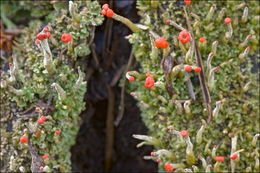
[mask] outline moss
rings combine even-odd
[[[236,150],[245,149],[240,154],[240,160],[235,166],[235,171],[245,171],[250,168],[253,171],[257,171],[255,158],[259,157],[259,148],[252,145],[253,136],[259,132],[259,127],[258,90],[259,90],[257,74],[251,72],[252,68],[251,56],[256,59],[259,36],[259,24],[254,22],[256,16],[259,16],[259,4],[254,1],[243,4],[242,0],[229,2],[224,1],[214,2],[206,2],[192,1],[191,5],[187,6],[182,1],[158,1],[159,4],[155,7],[151,6],[153,1],[145,1],[139,0],[137,4],[142,16],[141,24],[149,26],[149,30],[144,30],[138,33],[133,33],[130,37],[129,41],[133,46],[134,55],[141,66],[139,70],[141,74],[150,73],[154,78],[157,83],[159,81],[163,83],[163,87],[154,86],[150,89],[144,87],[145,80],[137,80],[129,84],[129,92],[133,92],[138,93],[137,101],[142,113],[142,117],[149,130],[149,135],[159,140],[161,145],[155,150],[165,149],[176,155],[176,161],[163,156],[159,165],[161,170],[166,162],[175,163],[184,163],[187,169],[193,169],[194,165],[198,167],[199,171],[206,171],[201,162],[197,157],[199,155],[207,160],[207,164],[213,167],[216,162],[212,156],[213,145],[217,145],[216,156],[225,156],[225,161],[220,164],[220,171],[231,171],[231,165],[231,140],[234,136],[238,136],[237,141]],[[208,56],[212,50],[212,43],[217,40],[219,42],[211,64],[211,68],[220,66],[220,69],[215,73],[213,87],[208,86],[212,102],[210,104],[213,112],[216,106],[216,102],[225,99],[224,103],[221,106],[217,118],[212,118],[212,120],[206,127],[202,134],[202,139],[201,143],[196,142],[196,137],[198,132],[202,125],[202,119],[206,120],[208,117],[205,104],[201,102],[195,101],[190,104],[191,116],[186,113],[184,108],[179,113],[176,101],[191,99],[186,82],[183,69],[176,77],[170,77],[170,82],[178,96],[171,97],[167,91],[166,84],[166,79],[162,67],[160,63],[163,59],[165,50],[159,49],[153,46],[154,40],[150,40],[149,31],[157,34],[158,36],[166,38],[174,53],[170,54],[174,64],[171,69],[177,65],[178,58],[182,59],[184,63],[195,67],[197,66],[195,54],[191,59],[184,59],[189,48],[189,43],[183,46],[185,50],[180,47],[181,43],[177,39],[180,30],[170,25],[166,24],[165,20],[169,19],[187,29],[185,17],[183,9],[184,4],[189,14],[191,12],[199,16],[200,21],[195,24],[196,18],[189,16],[193,30],[201,55],[205,73],[207,68],[207,60]],[[187,145],[183,143],[174,135],[169,132],[169,126],[178,131],[187,130],[193,147],[193,151],[196,159],[194,164],[189,164],[186,157]],[[227,41],[224,33],[228,31],[228,26],[224,22],[224,17],[228,17],[232,18],[233,36]],[[189,73],[194,91],[198,91],[200,87],[198,76],[194,71]],[[247,46],[251,48],[248,56],[243,60],[239,60],[239,55],[244,52]],[[248,17],[246,22],[241,21],[245,7],[248,7]],[[212,4],[216,5],[215,11],[210,19],[206,17],[210,10]],[[241,44],[250,33],[252,37],[248,43],[240,48]],[[218,16],[222,8],[226,8],[224,15],[219,21]],[[196,100],[203,100],[203,96],[200,90],[196,96]],[[203,47],[199,40],[200,37],[205,37],[206,41]],[[248,91],[242,89],[250,82]],[[175,171],[184,171],[181,167]],[[196,24],[199,28],[196,32]],[[166,102],[160,98],[165,98]],[[157,157],[150,158],[156,160]],[[185,102],[182,102],[182,108]]]
[[[56,14],[52,19],[45,27],[48,27],[51,36],[48,40],[53,60],[51,65],[53,69],[51,73],[45,68],[43,63],[44,55],[40,46],[35,44],[36,36],[42,29],[43,25],[41,21],[35,20],[30,21],[29,27],[25,28],[22,36],[18,39],[19,41],[13,52],[17,60],[17,66],[13,61],[13,66],[7,71],[2,73],[1,82],[7,82],[7,87],[1,87],[1,107],[6,107],[1,112],[1,143],[1,171],[7,172],[12,171],[16,172],[22,170],[29,171],[31,163],[31,155],[27,144],[20,143],[19,138],[24,135],[28,138],[29,130],[33,132],[31,142],[34,149],[40,158],[47,153],[49,158],[44,159],[44,166],[48,166],[50,171],[57,171],[66,172],[71,171],[70,147],[75,144],[76,135],[79,129],[80,121],[79,115],[85,108],[84,96],[86,91],[86,82],[82,81],[86,75],[82,72],[82,76],[79,76],[79,72],[76,67],[85,70],[80,61],[90,53],[89,46],[92,43],[94,35],[94,27],[101,24],[103,20],[99,10],[99,5],[96,1],[90,2],[76,1],[73,5],[75,11],[74,15],[78,15],[77,21],[69,12],[69,3],[62,3],[60,7],[55,6]],[[63,43],[60,36],[64,33],[68,33],[72,35],[72,40],[68,43]],[[58,89],[53,89],[53,83],[58,84],[63,91],[64,97],[60,97]],[[37,125],[37,121],[41,115],[46,116],[45,124]],[[51,97],[50,110],[45,115],[46,105]],[[36,115],[36,117],[30,118],[24,118],[28,115],[28,111]],[[16,80],[12,83],[8,82],[13,73]],[[12,72],[14,67],[18,68],[17,72]],[[36,107],[40,109],[40,113],[35,112]],[[60,131],[59,135],[55,134],[56,130]],[[39,5],[43,2],[39,2]]]

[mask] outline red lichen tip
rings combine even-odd
[[[217,45],[219,43],[217,39],[216,42]]]
[[[218,68],[217,66],[215,70],[217,71],[220,67],[219,65]]]
[[[21,144],[22,143],[26,143],[28,140],[25,136],[21,136],[20,139]]]
[[[232,19],[231,21],[231,18],[227,17],[228,18],[225,18],[224,22],[227,24],[231,23]]]
[[[224,162],[224,157],[222,156],[216,156],[216,161],[219,161]]]
[[[107,11],[109,9],[109,5],[107,4],[103,4],[102,7],[103,10]]]
[[[44,121],[46,120],[46,117],[42,115],[40,118]]]
[[[105,16],[107,12],[105,11],[107,10],[101,10],[101,14]]]
[[[44,120],[40,118],[39,120],[38,118],[38,124],[41,125],[44,123]]]
[[[210,56],[213,56],[215,54],[212,52],[211,51]]]
[[[46,39],[48,38],[47,34],[42,34],[43,38]]]
[[[45,39],[44,38],[43,34],[39,33],[40,34],[37,34],[36,38],[37,36],[37,39],[41,40]]]
[[[146,88],[150,88],[154,85],[155,81],[151,76],[148,76],[146,79],[145,86]]]
[[[199,67],[197,67],[193,70],[197,73],[201,71],[201,68]]]
[[[59,135],[60,133],[59,129],[58,131],[57,129],[55,132],[56,135]]]
[[[135,94],[132,92],[131,91],[130,96],[133,96]]]
[[[188,131],[184,130],[183,131],[182,129],[181,134],[183,137],[188,136]]]
[[[248,35],[250,39],[252,36],[251,34]]]
[[[114,14],[113,10],[112,9],[108,9],[106,15],[106,16],[111,18]]]
[[[12,62],[9,62],[9,67],[13,66],[12,65]]]
[[[190,72],[192,71],[192,67],[188,65],[185,67],[185,71]]]
[[[205,37],[202,37],[198,40],[202,43],[205,42],[206,38],[205,40]]]
[[[146,77],[150,76],[150,74],[148,73],[146,73]]]
[[[40,170],[43,171],[43,167],[41,165]]]
[[[36,108],[35,111],[38,112],[41,110],[38,108]]]
[[[234,155],[230,156],[230,159],[234,160],[238,157],[237,154],[232,154]]]
[[[250,46],[249,45],[246,49],[248,52],[250,50]]]
[[[35,44],[40,44],[40,42],[41,41],[37,40],[36,39]]]
[[[223,100],[220,100],[220,103],[223,104]]]
[[[218,146],[215,145],[212,147],[216,148]]]
[[[169,162],[166,162],[164,166],[165,171],[168,172],[172,172],[174,169]]]
[[[191,1],[192,0],[184,0],[184,1],[186,5],[190,5]]]
[[[131,82],[135,80],[136,79],[132,76],[130,77],[129,78],[130,83]]]
[[[154,156],[154,152],[151,152],[150,155],[153,156]]]
[[[190,33],[189,35],[188,31],[184,30],[180,32],[178,37],[178,41],[179,40],[184,44],[185,44],[190,41]]]
[[[42,159],[44,159],[48,158],[48,154],[44,154],[42,157]]]
[[[43,30],[46,32],[48,32],[48,27],[44,27]]]
[[[159,163],[162,161],[159,159],[157,159],[156,162]]]
[[[156,39],[155,42],[155,46],[158,48],[167,48],[168,46],[168,42],[164,39],[166,38],[160,37]]]
[[[64,33],[61,37],[62,42],[66,43],[70,41],[71,41],[72,37],[73,36],[67,33]]]
[[[47,38],[48,38],[52,35],[51,34],[49,31],[47,34]]]
[[[199,154],[198,157],[199,161],[201,158],[201,156]]]
[[[170,24],[170,20],[169,19],[165,21],[167,22],[165,23]]]

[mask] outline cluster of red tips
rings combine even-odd
[[[224,19],[224,21],[226,24],[230,24],[232,20],[230,20],[232,19],[228,17]]]
[[[164,39],[166,38],[160,37],[156,39],[155,42],[155,46],[158,48],[167,48],[168,46],[168,42]]]
[[[224,162],[224,157],[222,156],[217,156],[216,159],[216,161],[219,161]]]
[[[58,131],[57,129],[55,132],[56,135],[59,135],[60,133],[59,129]]]
[[[150,75],[151,74],[146,74],[146,79],[145,86],[146,88],[150,88],[154,85],[155,81]]]
[[[188,131],[184,130],[182,130],[180,134],[184,137],[187,136],[188,136]]]
[[[174,169],[169,162],[166,162],[164,166],[165,171],[168,172],[172,172]]]
[[[104,4],[102,7],[101,13],[102,15],[106,15],[106,16],[111,18],[114,14],[113,10],[111,9],[109,9],[109,5],[108,4]]]
[[[186,5],[190,5],[191,1],[192,0],[184,0],[184,2]]]
[[[70,41],[71,41],[72,37],[73,36],[67,33],[63,33],[65,34],[62,34],[61,38],[62,42],[66,43]]]
[[[12,65],[12,62],[9,62],[9,67],[13,66]]]
[[[170,20],[169,19],[165,21],[167,22],[165,23],[170,24]]]
[[[205,42],[206,38],[205,40],[205,37],[201,37],[199,40],[201,44],[202,43]]]
[[[159,163],[162,161],[159,159],[157,159],[156,162]]]
[[[40,124],[40,125],[44,123],[46,119],[46,117],[42,115],[40,118],[39,120],[38,118],[38,124]]]
[[[192,71],[192,67],[188,65],[185,67],[185,71],[187,72],[191,72]]]
[[[232,154],[234,155],[230,156],[230,159],[234,160],[238,157],[237,154]]]
[[[38,40],[36,40],[35,43],[38,44],[41,42],[39,40],[43,40],[49,38],[51,35],[50,31],[49,33],[48,30],[49,32],[48,27],[44,27],[43,30],[43,31],[47,33],[40,33],[36,36]]]
[[[44,159],[48,158],[48,154],[44,154],[42,157],[42,159]]]
[[[21,136],[20,139],[21,144],[22,143],[26,143],[28,140],[25,136]]]
[[[201,68],[199,67],[197,67],[193,70],[197,73],[199,73],[201,70]]]
[[[184,44],[185,44],[190,41],[190,33],[189,35],[188,31],[184,30],[180,32],[178,37],[178,41],[179,40]]]

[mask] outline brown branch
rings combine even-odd
[[[193,44],[195,49],[195,51],[197,62],[197,66],[201,68],[201,71],[198,76],[199,76],[200,85],[203,93],[203,98],[204,98],[207,109],[208,117],[207,123],[210,123],[211,119],[211,109],[210,105],[211,99],[210,94],[207,87],[205,78],[204,74],[204,70],[202,60],[200,53],[200,52],[196,43],[195,38],[193,34],[192,28],[190,23],[188,15],[185,7],[184,6],[184,10],[187,24],[189,32],[190,32],[192,39]]]
[[[120,106],[119,108],[120,110],[116,119],[114,123],[116,127],[117,126],[118,126],[120,122],[123,117],[124,112],[124,108],[125,92],[126,79],[124,76],[123,82],[123,86],[121,91],[121,95]],[[126,70],[126,72],[129,71],[131,65],[134,59],[134,54],[132,49],[130,56],[130,58],[129,58]]]
[[[114,119],[114,115],[115,97],[114,92],[112,87],[108,85],[107,84],[107,88],[109,93],[108,108],[107,112],[106,127],[106,140],[105,157],[105,169],[106,171],[110,170],[111,166],[113,153],[114,135],[114,122],[113,124]]]
[[[58,61],[58,66],[60,66],[62,62],[62,57],[66,50],[67,52],[68,48],[64,48],[66,49],[63,49],[60,53]]]
[[[94,43],[93,42],[90,46],[93,57],[95,61],[97,68],[99,66],[99,62],[95,49],[96,47]]]

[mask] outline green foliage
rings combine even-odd
[[[1,123],[1,128],[3,145],[1,145],[1,162],[5,164],[1,171],[18,171],[24,169],[27,173],[30,169],[31,159],[31,155],[27,144],[20,143],[19,138],[24,135],[28,138],[28,129],[33,132],[32,141],[32,145],[39,157],[48,154],[48,158],[44,160],[44,166],[48,166],[50,171],[55,171],[67,172],[71,171],[70,150],[71,146],[74,145],[77,132],[78,132],[80,119],[79,115],[85,108],[85,103],[83,100],[86,90],[86,82],[80,80],[84,80],[85,75],[76,69],[84,69],[84,67],[80,67],[80,60],[90,53],[89,46],[92,43],[94,35],[94,28],[102,23],[103,18],[100,14],[99,5],[96,1],[91,2],[75,1],[75,14],[81,20],[76,20],[69,12],[69,3],[55,4],[55,9],[59,11],[59,15],[54,16],[47,26],[51,35],[48,41],[53,60],[51,66],[53,70],[51,73],[46,69],[43,62],[45,58],[43,52],[43,47],[35,44],[36,36],[42,29],[42,22],[37,20],[30,21],[29,27],[24,29],[24,34],[18,39],[19,43],[13,50],[13,54],[16,54],[17,64],[14,59],[12,67],[7,72],[3,72],[1,80],[1,98],[6,100],[7,105],[15,103],[16,110],[18,106],[18,111],[14,113],[16,117],[14,122],[11,121],[13,128],[12,132],[6,130],[8,123],[5,124]],[[46,119],[43,125],[37,124],[37,121],[45,111],[46,107],[42,103],[47,104],[53,91],[53,96],[50,105],[53,110],[44,115]],[[36,107],[41,109],[41,113],[36,113],[38,116],[31,118],[24,118],[29,114],[23,113],[26,109],[35,112]],[[66,44],[61,41],[61,34],[68,33],[72,35],[72,40]],[[10,110],[4,111],[4,117],[8,117]],[[9,82],[13,74],[15,78],[15,82]],[[61,87],[61,92],[54,83]],[[60,131],[59,135],[55,134],[56,130]],[[1,101],[1,107],[6,104]],[[31,5],[37,5],[33,2],[24,2],[27,3],[34,3]],[[39,0],[39,5],[44,2]],[[43,12],[45,7],[41,6]],[[83,8],[79,12],[79,7]],[[80,87],[75,87],[77,83]],[[59,96],[64,94],[64,98]],[[13,69],[17,67],[17,71]]]
[[[149,135],[160,141],[160,146],[155,150],[166,149],[176,156],[174,160],[166,156],[161,157],[162,162],[158,164],[161,170],[166,162],[175,163],[184,163],[186,168],[195,170],[195,166],[199,168],[199,171],[206,171],[201,162],[197,157],[199,155],[207,160],[207,165],[215,166],[215,173],[217,169],[216,160],[212,156],[213,146],[217,145],[216,156],[225,156],[225,161],[220,164],[220,171],[230,171],[234,163],[229,157],[233,153],[238,150],[243,149],[245,150],[239,154],[239,161],[237,160],[235,166],[235,171],[259,171],[257,164],[259,160],[259,147],[252,145],[252,138],[259,132],[259,124],[258,93],[259,89],[257,75],[251,72],[253,67],[252,60],[256,61],[258,55],[254,53],[258,50],[259,30],[259,25],[256,21],[259,17],[259,4],[255,1],[251,1],[245,4],[241,1],[220,1],[216,2],[194,1],[188,6],[183,3],[172,1],[158,1],[159,5],[152,6],[153,1],[148,1],[138,0],[137,5],[142,17],[141,24],[149,26],[149,30],[144,30],[138,33],[134,33],[129,37],[137,60],[141,64],[140,72],[143,76],[149,72],[156,82],[163,82],[162,86],[154,86],[150,89],[143,86],[146,81],[137,79],[129,84],[130,86],[129,91],[134,92],[134,95],[142,112],[142,117],[149,130]],[[224,103],[221,105],[217,118],[212,118],[211,122],[205,126],[201,142],[197,142],[197,136],[199,129],[203,126],[202,121],[208,118],[205,104],[198,101],[191,101],[189,108],[192,114],[185,112],[184,103],[179,101],[183,100],[186,101],[191,99],[186,82],[188,77],[184,77],[184,68],[174,77],[170,74],[170,82],[177,94],[171,97],[167,91],[166,84],[166,80],[163,68],[160,62],[165,58],[168,50],[159,49],[153,46],[154,40],[151,41],[149,33],[156,33],[157,35],[166,39],[173,50],[170,55],[174,64],[171,69],[177,65],[178,60],[182,60],[186,64],[192,66],[197,66],[195,53],[191,58],[186,58],[186,54],[190,47],[189,42],[185,45],[177,40],[180,30],[164,22],[168,19],[175,22],[188,30],[183,9],[184,4],[188,13],[192,12],[198,16],[199,20],[189,15],[194,35],[199,48],[203,63],[205,74],[208,67],[206,62],[209,54],[212,52],[212,43],[218,39],[217,49],[211,62],[212,68],[220,65],[220,69],[214,74],[213,88],[208,86],[212,102],[210,104],[213,112],[216,106],[216,102],[225,99]],[[187,145],[174,135],[169,132],[170,127],[177,131],[187,130],[193,147],[193,151],[195,155],[195,164],[191,164],[186,160],[187,154]],[[199,91],[196,96],[196,100],[203,100],[203,98],[197,73],[193,72],[187,73],[193,84],[193,88],[194,92]],[[224,20],[226,16],[232,19],[233,34],[231,38],[227,40],[224,35],[228,31],[228,27]],[[250,51],[248,56],[243,59],[238,58],[243,53],[247,46],[250,46]],[[211,18],[206,18],[213,4],[217,5]],[[237,143],[235,151],[230,150],[235,147],[231,145],[231,139],[237,136]],[[219,21],[218,17],[220,10],[224,7],[227,9],[224,15]],[[248,7],[248,16],[245,22],[242,18],[245,7]],[[241,45],[250,33],[252,36],[247,44]],[[202,44],[199,41],[199,37],[205,37],[207,41]],[[183,168],[174,169],[177,171],[184,171]],[[245,88],[246,84],[249,84],[249,89]],[[150,158],[156,160],[159,156]],[[177,103],[182,103],[180,108]],[[206,74],[206,82],[209,78]]]

